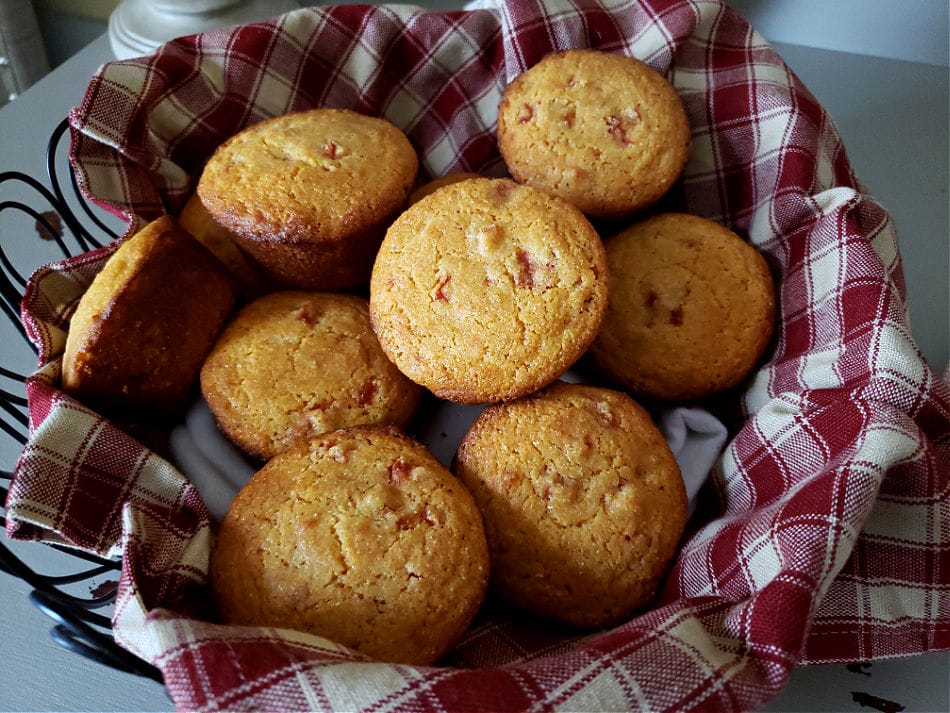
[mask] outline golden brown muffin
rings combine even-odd
[[[691,133],[682,103],[674,87],[654,69],[632,57],[587,49],[577,49],[550,54],[513,80],[505,89],[499,109],[497,133],[500,151],[510,172],[517,181],[548,190],[570,202],[591,217],[622,218],[652,204],[666,193],[681,173],[687,159]]]
[[[63,356],[62,387],[80,400],[109,413],[133,414],[141,418],[170,416],[180,412],[193,390],[202,364],[237,298],[237,289],[229,273],[213,255],[178,226],[173,218],[166,216],[152,222],[119,246],[82,296],[71,319]]]
[[[241,252],[237,245],[233,234],[214,220],[201,201],[196,192],[188,200],[178,217],[179,226],[202,244],[220,260],[236,279],[245,298],[251,299],[271,289],[269,283],[261,270]]]
[[[444,399],[462,403],[508,400],[530,393],[558,378],[588,347],[600,324],[607,299],[606,267],[602,243],[591,225],[575,207],[547,193],[504,179],[476,178],[446,186],[408,208],[390,228],[377,257],[370,285],[370,313],[383,349],[404,374]]]
[[[372,330],[366,299],[351,295],[297,291],[281,291],[268,294],[243,307],[227,325],[205,361],[200,380],[202,393],[221,430],[246,453],[266,460],[300,440],[307,440],[324,432],[365,424],[405,426],[415,411],[423,390],[404,376],[385,356]]]
[[[237,495],[220,527],[210,564],[212,588],[225,621],[236,624],[288,627],[328,638],[376,659],[407,664],[433,664],[464,633],[482,602],[488,575],[487,549],[481,518],[468,491],[423,447],[392,429],[364,427],[326,434],[303,447],[281,453],[260,470]]]
[[[675,553],[686,522],[687,498],[680,471],[670,449],[646,412],[622,392],[558,382],[538,393],[511,403],[488,406],[460,444],[453,470],[472,493],[482,513],[488,540],[492,587],[518,606],[573,626],[595,628],[620,623],[652,598]]]
[[[727,228],[705,218],[681,213],[664,213],[635,224],[606,241],[611,286],[609,304],[602,328],[590,351],[593,362],[610,380],[632,391],[663,400],[683,400],[700,398],[739,384],[755,366],[772,336],[775,317],[775,287],[766,261],[756,249]]]
[[[375,252],[390,221],[404,206],[415,181],[419,159],[404,133],[386,120],[339,109],[316,109],[284,115],[260,122],[235,135],[219,147],[204,168],[197,189],[202,201],[215,220],[236,235],[241,249],[259,263],[273,279],[287,286],[329,290],[357,286],[368,280]]]
[[[413,204],[442,187],[465,180],[472,178],[479,178],[480,174],[469,172],[454,172],[433,179],[423,184],[414,190],[410,195],[409,204]]]

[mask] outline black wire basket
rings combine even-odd
[[[0,436],[5,453],[19,453],[28,439],[28,407],[24,385],[28,372],[36,366],[36,352],[20,320],[20,305],[30,272],[45,263],[91,250],[115,239],[119,236],[83,197],[62,145],[69,123],[64,119],[52,133],[46,148],[46,183],[19,171],[0,172],[0,220],[5,222],[10,215],[32,220],[39,240],[27,246],[11,244],[6,230],[0,244],[0,308],[7,320],[0,322],[0,339],[24,348],[16,363],[0,365]],[[35,543],[20,543],[16,555],[11,543],[0,541],[0,570],[26,582],[31,589],[30,601],[53,620],[51,638],[64,648],[112,668],[162,681],[159,670],[116,645],[111,633],[111,615],[121,563],[120,559],[107,559],[67,547]],[[57,550],[55,572],[40,571],[29,563],[30,553],[43,546]],[[14,463],[4,462],[0,474],[0,494],[6,503]],[[29,198],[6,199],[12,192]],[[51,558],[43,558],[45,570]],[[1,514],[6,528],[6,509]]]

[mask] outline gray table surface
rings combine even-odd
[[[950,242],[948,235],[948,67],[897,61],[776,43],[775,47],[827,109],[838,126],[857,174],[895,218],[905,270],[912,331],[928,362],[941,373],[947,368],[950,315]],[[162,687],[152,681],[108,669],[60,648],[49,639],[50,621],[27,601],[29,587],[22,581],[0,573],[0,609],[3,613],[4,653],[0,667],[0,710],[161,711],[174,708]],[[801,668],[794,673],[787,689],[766,710],[863,710],[851,693],[859,691],[899,703],[908,711],[950,711],[950,658],[945,651],[899,661],[879,662],[859,673],[840,666]],[[107,37],[103,35],[0,112],[0,170],[21,170],[38,177],[44,176],[43,149],[51,130],[80,99],[92,72],[111,57]],[[56,557],[43,546],[15,544],[17,552],[41,567],[57,568]],[[1,351],[3,365],[27,371],[34,366],[29,353]],[[0,453],[3,468],[10,468],[17,454],[9,448]]]

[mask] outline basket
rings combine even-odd
[[[344,107],[385,117],[407,131],[429,176],[457,170],[497,173],[503,169],[493,135],[498,100],[505,83],[552,50],[587,46],[634,55],[668,76],[684,100],[693,133],[693,150],[683,176],[663,204],[719,221],[749,240],[767,257],[779,280],[779,321],[776,340],[762,365],[740,392],[710,404],[730,427],[730,441],[711,472],[677,560],[652,608],[612,630],[581,636],[535,626],[494,611],[484,613],[441,666],[415,668],[368,661],[333,642],[287,630],[225,626],[215,621],[206,575],[214,522],[195,488],[178,470],[135,438],[57,390],[60,351],[75,301],[115,247],[108,245],[38,270],[26,285],[22,321],[39,354],[38,368],[27,380],[30,436],[15,470],[7,501],[7,531],[12,537],[60,543],[122,562],[112,627],[120,647],[158,669],[179,709],[609,710],[746,710],[779,694],[792,668],[803,663],[866,661],[950,648],[948,509],[950,494],[950,387],[927,368],[907,327],[899,250],[890,216],[861,188],[830,118],[774,51],[739,16],[715,0],[642,0],[638,2],[507,2],[455,13],[429,13],[406,6],[336,6],[299,10],[268,22],[174,40],[147,58],[109,63],[93,78],[82,105],[70,115],[71,158],[82,192],[136,229],[148,220],[181,209],[205,160],[222,140],[259,119],[314,106]]]

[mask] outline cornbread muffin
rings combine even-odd
[[[244,297],[250,299],[264,293],[269,289],[269,284],[262,271],[240,251],[236,245],[234,235],[214,220],[202,203],[197,194],[193,194],[186,203],[178,217],[179,226],[201,243],[220,260],[236,279]]]
[[[371,328],[367,302],[359,296],[289,290],[270,293],[243,307],[228,323],[202,367],[200,381],[202,393],[221,430],[245,452],[260,459],[268,459],[296,442],[339,428],[367,424],[405,425],[415,411],[423,390],[404,376],[385,356]]]
[[[391,219],[404,207],[417,175],[418,157],[404,133],[386,120],[339,109],[316,109],[279,116],[251,126],[220,145],[206,165],[198,182],[197,193],[215,220],[237,236],[239,247],[262,266],[271,278],[286,286],[330,290],[363,284],[368,280],[375,252]]]
[[[575,627],[596,628],[618,624],[651,599],[675,554],[686,522],[687,498],[681,474],[667,443],[646,412],[623,393],[606,389],[559,382],[519,401],[486,407],[464,438],[457,453],[454,472],[472,493],[482,513],[488,542],[492,587],[516,605]]]
[[[510,173],[517,181],[548,190],[570,202],[591,217],[621,218],[649,206],[666,193],[681,173],[687,159],[690,142],[690,128],[681,100],[672,85],[650,66],[630,57],[585,48],[550,54],[516,78],[505,89],[499,109],[497,132],[499,148]]]
[[[62,364],[62,388],[80,400],[109,414],[132,414],[139,418],[174,416],[183,409],[196,384],[203,361],[237,299],[237,289],[228,271],[209,251],[178,227],[174,218],[166,216],[152,222],[120,245],[81,297],[70,322]]]
[[[472,178],[480,177],[480,174],[471,172],[453,172],[433,179],[423,184],[410,193],[409,204],[413,204],[444,186]]]
[[[738,384],[753,369],[772,336],[775,317],[775,287],[765,258],[753,247],[727,228],[707,219],[682,213],[666,213],[638,222],[606,241],[610,276],[610,295],[606,318],[590,352],[593,363],[612,381],[636,393],[664,400],[698,399]]]
[[[604,248],[596,232],[577,209],[548,193],[504,179],[476,178],[448,185],[409,207],[391,226],[380,249],[370,282],[370,310],[374,328],[385,352],[404,374],[440,397],[458,403],[476,403],[515,399],[557,379],[587,348],[599,328],[608,297]]]
[[[281,453],[260,470],[236,496],[221,524],[210,562],[212,588],[226,623],[286,627],[323,636],[381,661],[422,665],[436,662],[467,628],[482,602],[488,575],[487,548],[481,518],[469,493],[425,448],[392,429],[363,427],[326,434],[303,446]]]

